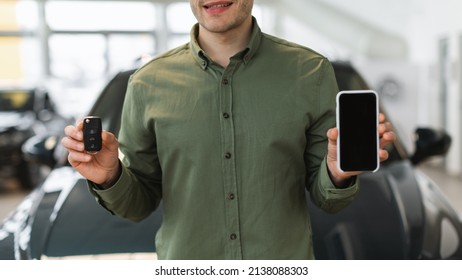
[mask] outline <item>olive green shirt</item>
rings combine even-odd
[[[335,96],[338,90],[332,67],[326,58],[307,48],[262,33],[254,18],[253,32],[248,47],[231,58],[230,63],[225,69],[213,62],[197,43],[198,25],[192,29],[190,42],[154,59],[139,69],[130,79],[122,116],[122,125],[119,139],[123,160],[121,177],[114,186],[106,190],[91,189],[104,206],[120,216],[137,221],[149,216],[163,201],[163,223],[156,236],[156,246],[159,259],[314,259],[310,221],[305,194],[307,188],[316,205],[329,212],[338,211],[352,200],[359,188],[355,181],[349,188],[337,189],[330,181],[325,162],[327,144],[326,131],[335,125]]]

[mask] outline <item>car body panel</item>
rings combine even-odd
[[[462,223],[458,215],[436,185],[420,171],[416,171],[408,161],[394,163],[379,170],[377,174],[367,174],[360,176],[361,189],[356,199],[338,214],[332,215],[325,213],[310,205],[310,210],[313,226],[313,236],[315,247],[316,257],[320,259],[437,259],[446,258],[461,259]],[[455,234],[450,238],[444,236],[445,230],[443,226],[444,219],[447,227],[451,227]],[[441,254],[441,245],[445,243],[445,255]]]

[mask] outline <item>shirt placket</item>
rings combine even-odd
[[[221,129],[223,181],[226,216],[226,255],[228,259],[242,259],[242,240],[240,232],[238,189],[237,182],[235,150],[235,131],[233,119],[233,75],[239,65],[239,60],[235,59],[231,59],[230,63],[221,76],[219,95],[220,95],[220,119]]]

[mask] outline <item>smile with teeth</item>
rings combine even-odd
[[[231,5],[231,3],[227,3],[229,4],[218,4],[209,6],[205,6],[205,8],[210,9],[216,8],[220,8],[227,7]]]

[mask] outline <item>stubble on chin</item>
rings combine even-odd
[[[225,17],[222,15],[206,15],[201,3],[194,5],[191,1],[191,7],[192,11],[198,22],[201,27],[209,32],[214,33],[223,33],[237,29],[248,20],[251,18],[252,7],[253,5],[246,2],[242,3],[242,6],[240,6],[238,11],[234,12],[237,14]]]

